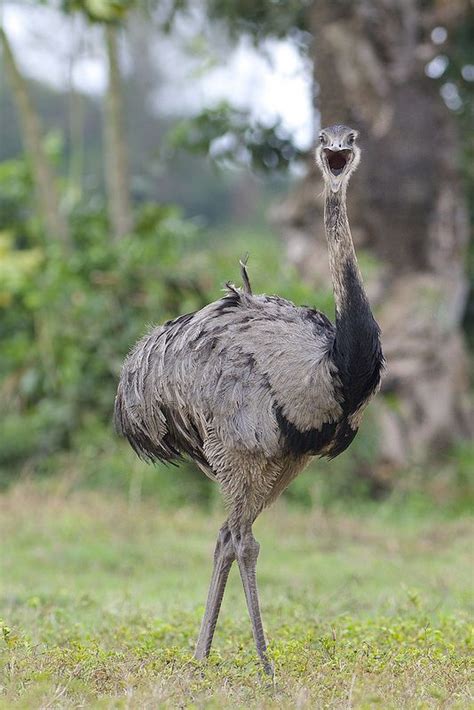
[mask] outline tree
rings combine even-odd
[[[21,125],[24,148],[28,158],[33,178],[37,198],[38,210],[45,229],[50,237],[56,240],[65,248],[69,247],[69,232],[67,223],[60,211],[60,202],[56,176],[45,152],[42,140],[40,121],[29,95],[28,86],[19,69],[7,35],[4,28],[0,26],[0,42],[3,52],[3,59],[5,70],[17,108]]]
[[[372,257],[373,270],[370,283],[379,313],[388,368],[379,405],[380,446],[379,463],[385,463],[384,472],[401,466],[418,457],[425,461],[469,433],[466,354],[460,329],[467,293],[465,262],[467,235],[466,203],[460,176],[455,118],[442,100],[437,84],[426,74],[425,67],[439,51],[431,39],[431,32],[439,25],[452,31],[465,20],[465,3],[423,5],[413,0],[402,3],[380,3],[370,0],[353,3],[335,3],[327,1],[314,3],[310,12],[315,58],[315,79],[319,88],[317,100],[322,124],[338,121],[360,128],[364,156],[351,211],[359,243]],[[321,264],[322,246],[308,239],[321,212],[313,171],[279,213],[291,256],[298,239],[299,259]]]
[[[351,194],[351,218],[356,238],[370,268],[369,287],[381,321],[388,365],[378,419],[380,431],[379,471],[388,472],[418,458],[425,461],[470,432],[467,396],[467,366],[461,324],[466,302],[467,285],[465,266],[467,231],[466,199],[461,180],[456,117],[443,100],[456,93],[461,75],[447,88],[434,81],[427,66],[440,53],[438,41],[445,43],[442,61],[452,69],[453,44],[460,28],[472,28],[465,0],[422,2],[418,0],[380,3],[376,0],[316,0],[304,3],[275,3],[264,0],[208,0],[210,15],[226,23],[232,34],[250,33],[258,47],[267,37],[292,37],[313,59],[315,107],[323,125],[342,121],[360,129],[363,163]],[[314,284],[328,283],[326,248],[319,238],[323,233],[319,177],[309,156],[307,176],[285,203],[273,212],[287,245],[289,257]]]
[[[65,12],[80,11],[91,23],[100,24],[103,28],[108,70],[108,81],[105,105],[103,116],[104,164],[105,180],[108,200],[107,206],[114,239],[118,240],[133,228],[133,214],[130,191],[128,145],[124,123],[124,107],[119,52],[119,35],[121,25],[134,5],[134,0],[63,0],[62,5]]]
[[[121,79],[118,50],[118,27],[107,23],[104,27],[108,62],[109,78],[104,115],[105,163],[105,170],[109,215],[115,239],[119,239],[125,234],[131,230],[133,222],[129,182],[128,151],[123,122],[123,100],[121,88]]]

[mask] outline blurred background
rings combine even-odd
[[[297,506],[331,506],[390,496],[460,512],[472,502],[472,349],[474,345],[474,247],[469,241],[474,204],[474,147],[472,137],[474,102],[474,19],[467,0],[357,0],[156,0],[16,0],[3,2],[0,12],[0,396],[0,485],[4,490],[19,480],[60,481],[65,491],[90,488],[121,493],[134,503],[148,497],[171,507],[185,502],[211,506],[217,489],[189,463],[173,468],[145,466],[112,431],[111,416],[119,371],[125,354],[147,326],[198,308],[217,298],[226,279],[239,281],[238,259],[247,252],[254,291],[276,293],[334,315],[322,218],[321,182],[310,153],[320,125],[344,122],[359,129],[363,161],[350,189],[350,218],[362,271],[382,330],[388,367],[381,394],[368,410],[361,432],[350,449],[332,463],[317,462],[286,491],[287,499]]]

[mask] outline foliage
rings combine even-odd
[[[66,262],[40,229],[34,210],[31,175],[23,159],[0,163],[0,325],[2,340],[0,359],[1,395],[5,405],[0,421],[3,435],[0,444],[0,482],[11,480],[21,471],[53,473],[76,457],[79,474],[91,485],[115,487],[130,494],[157,494],[182,505],[185,499],[203,503],[212,500],[211,486],[188,465],[176,476],[173,471],[146,469],[113,439],[110,424],[112,404],[120,365],[127,350],[148,325],[196,308],[219,295],[219,285],[236,274],[237,259],[251,246],[251,270],[257,290],[281,293],[299,303],[316,304],[331,316],[333,299],[326,293],[316,294],[296,280],[292,271],[281,265],[282,253],[274,238],[260,231],[222,229],[218,239],[203,235],[192,222],[185,222],[174,207],[142,204],[137,213],[135,231],[116,246],[111,243],[102,194],[89,194],[69,215],[74,251]],[[224,103],[178,124],[169,138],[174,152],[206,153],[219,165],[232,166],[234,177],[242,165],[267,173],[283,172],[302,156],[278,121],[269,126]],[[225,22],[234,40],[243,33],[251,36],[263,52],[265,38],[288,38],[306,52],[309,45],[305,27],[309,2],[295,2],[210,0],[205,4],[210,18]],[[362,475],[376,455],[376,420],[369,421],[347,454],[331,464],[329,477],[318,468],[296,482],[287,495],[303,505],[362,497],[373,491]],[[455,83],[463,101],[459,114],[465,129],[472,114],[472,83],[463,78],[462,70],[469,62],[472,27],[469,20],[450,39],[446,79]],[[64,0],[60,5],[67,11],[81,11],[93,22],[122,22],[133,5],[152,14],[157,4],[117,0]],[[216,200],[215,183],[208,189],[201,162],[191,169],[187,158],[168,192],[176,193],[176,183],[192,184],[192,190],[202,190],[218,215],[226,214],[233,191],[219,192]],[[467,489],[462,461],[471,455],[458,451],[440,470],[439,478],[453,483],[454,498],[463,496]],[[471,145],[466,141],[463,152],[466,182],[472,193]],[[169,17],[189,6],[186,0],[168,2]],[[148,143],[136,160],[141,176],[144,154],[148,158],[153,148]],[[100,151],[94,137],[87,136],[87,149],[95,155]],[[54,101],[46,92],[42,100],[50,107]],[[220,189],[227,178],[216,179]],[[49,113],[47,123],[56,123]]]
[[[222,103],[216,107],[205,109],[192,118],[178,122],[168,136],[168,143],[172,149],[184,149],[191,153],[206,154],[219,164],[231,164],[249,167],[257,171],[274,171],[287,169],[290,164],[304,158],[304,153],[295,145],[289,132],[284,128],[280,118],[267,125],[251,117],[248,111],[239,110],[226,103]]]
[[[276,671],[275,685],[268,685],[258,666],[239,576],[235,568],[231,573],[209,663],[198,663],[191,658],[210,576],[213,540],[224,513],[205,515],[192,507],[170,513],[155,505],[126,505],[123,500],[91,494],[67,494],[67,481],[56,480],[46,487],[22,483],[0,498],[0,537],[10,542],[3,552],[0,603],[0,707],[198,707],[369,708],[467,707],[469,703],[469,670],[473,639],[469,620],[471,577],[470,522],[466,519],[446,521],[434,511],[424,515],[381,505],[370,513],[332,514],[317,509],[310,514],[292,513],[281,505],[264,514],[255,527],[260,544],[259,581],[263,615]]]
[[[21,472],[48,475],[68,472],[76,486],[119,491],[133,500],[150,497],[170,506],[191,503],[210,506],[218,495],[217,489],[192,465],[147,467],[112,433],[111,418],[120,366],[127,351],[149,325],[196,309],[219,296],[222,284],[233,277],[238,282],[237,261],[251,245],[250,276],[256,292],[279,293],[296,302],[316,306],[331,316],[334,304],[330,293],[317,293],[284,264],[280,247],[269,230],[242,228],[203,233],[191,222],[182,221],[175,207],[143,204],[137,215],[136,232],[115,246],[109,238],[107,222],[100,200],[77,207],[70,217],[75,250],[67,261],[38,232],[32,210],[28,172],[21,160],[0,164],[0,219],[6,230],[0,234],[0,326],[3,342],[0,357],[1,397],[5,404],[0,419],[0,485],[10,484]],[[377,456],[377,414],[369,408],[361,431],[348,452],[332,462],[317,462],[288,489],[287,498],[303,507],[328,506],[387,494],[386,489],[365,476]],[[472,450],[467,446],[447,456],[435,474],[412,471],[398,477],[394,495],[403,495],[403,491],[424,490],[427,500],[440,500],[447,510],[464,510],[472,499],[471,480]]]
[[[123,20],[128,12],[135,4],[134,0],[61,0],[61,4],[64,11],[68,12],[75,11],[79,11],[83,13],[93,22],[115,23]]]
[[[302,33],[308,30],[308,10],[311,6],[313,0],[292,0],[288,1],[276,0],[207,0],[207,5],[210,18],[224,21],[230,30],[231,34],[235,36],[245,33],[253,37],[257,43],[269,37],[275,37],[295,40],[307,45],[309,38]]]
[[[1,396],[5,404],[0,419],[3,435],[0,442],[0,485],[8,484],[22,471],[50,474],[73,467],[84,484],[146,494],[157,493],[171,503],[207,502],[215,495],[208,481],[190,465],[183,466],[179,473],[161,466],[159,473],[135,460],[134,454],[122,445],[118,450],[111,426],[112,408],[121,364],[127,351],[151,323],[158,323],[196,309],[219,296],[222,284],[237,273],[238,261],[253,240],[251,272],[257,289],[271,293],[280,291],[297,302],[313,302],[314,292],[297,281],[288,269],[281,268],[281,255],[273,237],[251,233],[223,233],[205,238],[191,221],[183,221],[175,207],[143,204],[137,213],[135,232],[116,245],[110,240],[107,221],[100,200],[78,206],[70,216],[74,251],[67,260],[38,230],[31,202],[28,171],[21,160],[0,164],[0,221],[6,228],[0,235],[1,264],[0,321],[3,343],[0,359]],[[332,300],[322,293],[319,306],[331,308]]]
[[[8,436],[1,438],[0,465],[8,467],[34,456],[44,456],[59,448],[69,446],[73,435],[91,415],[102,424],[109,422],[118,374],[125,354],[149,322],[166,320],[181,310],[195,310],[209,298],[206,290],[186,266],[187,253],[198,236],[192,223],[183,221],[175,207],[144,205],[137,216],[137,232],[115,246],[109,238],[107,223],[102,209],[81,207],[70,217],[75,249],[66,261],[55,245],[39,239],[28,206],[27,195],[10,191],[11,200],[3,200],[1,220],[7,228],[0,241],[3,251],[2,269],[3,277],[0,295],[0,320],[4,344],[0,358],[3,399],[10,405],[4,410],[3,423]],[[9,195],[2,187],[12,173],[12,163],[0,172],[0,192]]]

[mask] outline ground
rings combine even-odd
[[[473,646],[468,614],[472,611],[472,523],[465,517],[453,519],[383,504],[352,513],[290,509],[281,503],[261,516],[254,529],[261,546],[259,576],[263,618],[276,671],[274,684],[262,675],[256,658],[237,571],[232,572],[209,662],[194,662],[192,655],[206,594],[215,537],[223,511],[205,512],[189,508],[171,512],[149,502],[129,506],[125,500],[92,492],[67,493],[59,487],[46,490],[34,484],[22,483],[0,497],[1,580],[0,708],[152,708],[161,707],[224,708],[473,708],[469,685],[469,658]]]

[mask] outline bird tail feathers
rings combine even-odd
[[[241,275],[243,283],[243,292],[249,295],[252,295],[252,290],[248,273],[247,268],[247,264],[249,256],[248,251],[243,258],[239,261],[240,265]]]

